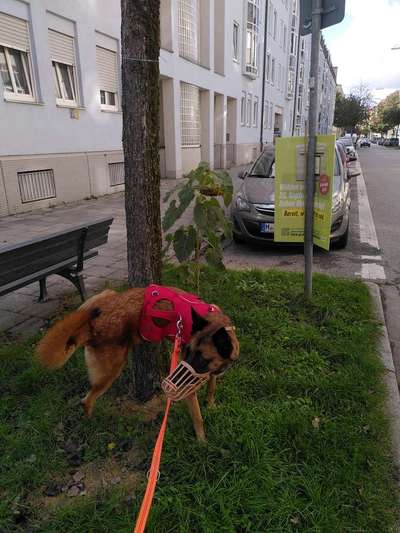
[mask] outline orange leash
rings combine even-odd
[[[167,399],[166,407],[164,416],[154,450],[151,464],[148,476],[148,482],[139,513],[134,531],[134,533],[143,533],[145,529],[153,499],[156,485],[160,474],[159,469],[164,438],[171,404],[171,400]],[[174,346],[171,358],[170,373],[177,367],[181,346],[181,338],[178,332],[175,338]]]

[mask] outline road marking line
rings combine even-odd
[[[366,263],[361,265],[361,276],[363,279],[376,280],[385,280],[386,278],[385,272],[383,266],[375,263]]]
[[[361,259],[363,260],[370,261],[382,261],[382,256],[380,255],[361,255]]]
[[[365,243],[374,248],[379,249],[379,246],[376,232],[369,201],[365,182],[362,173],[357,178],[357,187],[359,206],[359,216],[360,238],[361,243]]]

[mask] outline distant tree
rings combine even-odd
[[[160,0],[121,0],[122,80],[123,141],[125,172],[125,204],[127,235],[128,281],[130,286],[143,287],[153,282],[161,282],[161,230],[160,197],[159,134],[159,65],[160,35]],[[155,346],[146,343],[135,349],[134,365],[135,396],[143,401],[151,397],[159,385],[159,375],[157,362],[158,351]]]
[[[356,94],[351,94],[348,96],[344,96],[337,92],[336,99],[334,121],[334,125],[339,128],[345,129],[348,133],[353,133],[357,131],[368,121],[369,115],[369,105],[366,103],[364,98]]]
[[[371,114],[371,130],[375,132],[386,134],[390,130],[400,126],[400,91],[396,91],[389,95],[374,108]]]
[[[388,129],[392,129],[397,128],[400,124],[400,91],[395,91],[386,97],[383,103],[382,116],[382,120],[388,125]]]

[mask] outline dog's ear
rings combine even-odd
[[[212,335],[212,339],[216,348],[218,352],[224,359],[228,359],[233,351],[233,347],[231,339],[228,333],[224,327],[221,327],[217,332]]]
[[[206,320],[195,311],[193,307],[191,308],[192,320],[192,334],[202,330],[206,326],[210,323]]]

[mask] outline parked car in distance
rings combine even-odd
[[[336,146],[338,150],[341,157],[342,163],[346,168],[348,168],[347,167],[349,160],[348,154],[347,154],[343,144],[336,142]]]
[[[387,140],[384,138],[380,138],[377,140],[377,144],[380,145],[384,145],[384,142]]]
[[[349,137],[342,137],[337,140],[337,142],[341,143],[345,148],[347,154],[348,154],[350,162],[351,161],[353,161],[357,160],[357,156],[356,151],[354,147],[352,139]]]
[[[393,146],[398,147],[399,145],[399,139],[395,137],[391,137],[391,138],[386,139],[384,143],[384,146]]]
[[[239,176],[243,181],[235,195],[231,207],[231,216],[233,224],[233,236],[236,243],[248,242],[253,243],[274,243],[275,185],[275,146],[267,145],[264,150],[252,165],[249,171],[240,173]],[[343,164],[339,149],[335,148],[335,155],[331,232],[331,244],[336,247],[341,248],[346,246],[349,234],[350,191],[349,182],[350,178],[358,175],[359,171],[352,169],[348,169]]]
[[[360,139],[359,144],[360,147],[370,147],[370,143],[369,139],[365,138],[361,138],[363,139]]]

